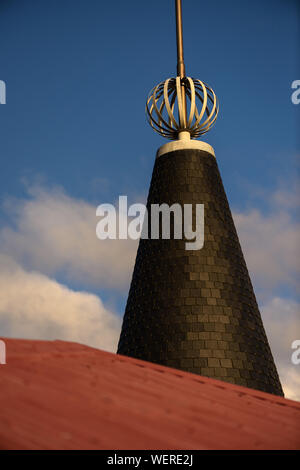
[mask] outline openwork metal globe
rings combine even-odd
[[[187,77],[181,78],[178,76],[175,78],[170,78],[160,83],[152,89],[147,99],[146,106],[146,113],[148,121],[154,130],[164,137],[173,140],[177,139],[180,132],[189,132],[191,138],[197,138],[201,135],[205,134],[214,124],[218,115],[219,107],[217,98],[213,90],[205,83],[200,80]]]

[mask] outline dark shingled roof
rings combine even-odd
[[[4,339],[7,349],[7,365],[0,365],[0,449],[192,449],[300,449],[300,403],[262,392],[139,360],[106,352],[75,343],[59,341],[40,341]]]
[[[195,213],[195,204],[204,204],[204,246],[200,249],[186,250],[186,239],[140,239],[118,347],[118,353],[155,363],[281,396],[283,392],[263,324],[222,181],[216,159],[206,151],[194,149],[185,149],[167,153],[156,159],[152,176],[147,203],[148,212],[151,216],[151,204],[180,204],[183,209],[185,204],[191,204]]]

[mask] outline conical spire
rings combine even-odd
[[[150,219],[149,234],[151,230],[151,205],[156,204],[178,205],[192,204],[194,220],[196,204],[204,204],[204,243],[202,249],[186,250],[186,239],[141,239],[139,245],[117,353],[138,358],[280,395],[283,393],[258,307],[212,147],[203,142],[189,140],[206,132],[215,121],[218,109],[216,97],[210,88],[200,81],[184,79],[180,76],[158,87],[147,101],[148,116],[151,124],[164,137],[180,139],[164,145],[158,150],[151,181],[147,204]],[[176,0],[178,29],[178,20],[181,16],[181,2]],[[174,116],[174,103],[178,100],[178,121]],[[163,98],[164,105],[153,104],[158,96]],[[202,110],[198,112],[195,102],[198,97],[202,105]],[[190,106],[181,104],[184,93]],[[187,118],[184,126],[180,108]],[[166,110],[168,119],[158,117]],[[158,119],[153,119],[154,111]]]

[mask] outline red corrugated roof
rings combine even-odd
[[[7,350],[7,365],[0,365],[0,449],[7,449],[182,449],[300,449],[300,403],[243,387],[95,349],[78,344],[60,341],[40,341],[5,339]]]

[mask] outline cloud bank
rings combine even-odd
[[[30,198],[16,201],[12,200],[6,201],[5,208],[10,218],[12,225],[3,227],[0,231],[0,241],[1,251],[13,257],[16,261],[30,269],[37,270],[51,276],[61,273],[67,281],[76,281],[85,286],[92,287],[111,288],[126,292],[129,284],[137,247],[137,241],[129,240],[99,240],[96,236],[96,225],[100,218],[96,216],[96,207],[84,201],[72,198],[59,189],[48,190],[38,187],[30,190]]]
[[[299,285],[300,263],[300,224],[289,209],[292,210],[296,209],[299,202],[294,192],[291,193],[283,190],[275,191],[270,202],[270,209],[268,214],[264,214],[259,210],[254,208],[244,213],[233,210],[233,216],[236,226],[248,268],[256,284],[259,288],[268,290],[284,286],[292,287],[297,289]]]
[[[274,297],[261,307],[261,312],[267,335],[285,394],[288,398],[300,401],[300,365],[296,365],[292,363],[291,358],[294,349],[290,348],[292,343],[295,339],[300,339],[300,304],[294,300]]]
[[[87,292],[77,292],[38,272],[27,271],[6,255],[0,254],[0,328],[1,336],[31,339],[60,339],[78,342],[109,351],[116,351],[120,328],[121,320],[119,316],[105,308],[99,297]]]

